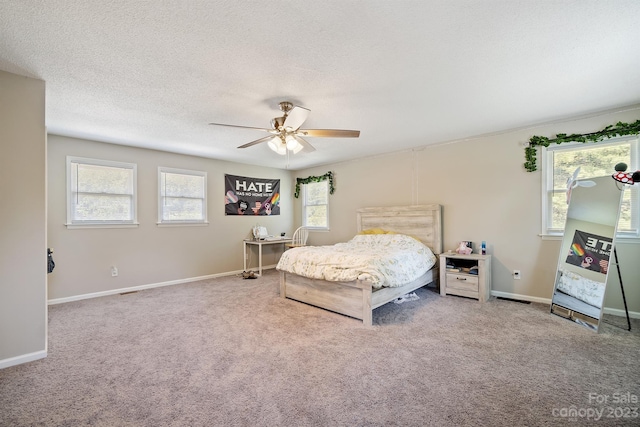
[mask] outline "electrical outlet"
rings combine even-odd
[[[117,267],[113,266],[111,268],[111,273],[112,277],[117,277],[118,275],[118,271]]]
[[[517,280],[520,280],[521,278],[521,274],[520,270],[513,270],[513,278]]]

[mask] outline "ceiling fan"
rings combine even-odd
[[[284,113],[282,117],[278,117],[271,119],[271,129],[226,124],[216,123],[210,123],[210,125],[223,126],[258,130],[270,133],[270,135],[239,146],[238,148],[245,148],[265,142],[267,142],[269,147],[278,154],[283,155],[290,151],[295,154],[301,151],[310,152],[315,151],[315,148],[302,137],[326,137],[355,138],[359,137],[360,131],[354,130],[318,129],[299,129],[310,114],[310,110],[299,106],[295,106],[290,102],[284,101],[279,103],[280,110]]]

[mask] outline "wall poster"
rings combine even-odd
[[[280,215],[280,209],[279,202],[280,184],[280,179],[266,179],[246,177],[225,174],[225,215]]]
[[[576,229],[566,262],[573,265],[586,269],[599,272],[599,273],[606,274],[608,270],[609,259],[613,245],[613,239],[578,230]]]

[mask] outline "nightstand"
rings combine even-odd
[[[481,303],[487,301],[490,295],[491,283],[491,255],[482,255],[478,254],[462,255],[455,253],[442,253],[440,256],[440,292],[442,296],[449,294],[456,295],[478,299]],[[477,269],[477,274],[472,274],[469,272]],[[454,266],[454,269],[447,269],[447,265]]]

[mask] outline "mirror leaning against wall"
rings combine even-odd
[[[551,307],[551,312],[597,331],[602,319],[604,298],[610,262],[614,263],[615,238],[624,188],[609,175],[585,180],[578,180],[569,183],[567,193],[569,203],[558,263]]]

